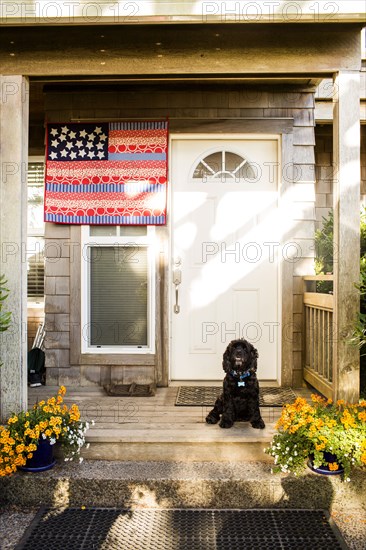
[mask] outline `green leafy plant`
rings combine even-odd
[[[331,399],[327,400],[317,395],[312,395],[312,405],[303,398],[297,398],[294,403],[285,405],[282,410],[282,414],[276,425],[277,432],[273,438],[271,446],[264,451],[275,458],[273,472],[292,472],[297,474],[304,470],[308,457],[313,456],[313,463],[316,468],[322,465],[334,471],[344,468],[344,475],[343,479],[348,481],[353,467],[366,468],[366,400],[356,404],[348,404],[341,400],[334,404]],[[336,462],[328,463],[324,453],[332,453],[336,458]]]
[[[361,397],[366,398],[366,208],[363,207],[360,214],[360,280],[355,285],[360,294],[360,307],[358,317],[352,335],[350,342],[356,345],[360,348],[360,361],[361,365],[360,374],[360,391]],[[333,273],[334,256],[333,251],[333,234],[334,220],[332,210],[327,218],[323,218],[323,227],[315,232],[315,249],[316,253],[315,262],[315,271],[317,275],[322,274]],[[333,289],[333,283],[328,281],[321,281],[317,283],[317,291],[323,293],[330,293]]]
[[[9,291],[5,286],[7,282],[4,275],[0,275],[0,332],[4,332],[10,327],[11,321],[11,312],[3,312],[4,303],[8,295]],[[0,361],[0,367],[4,364]]]
[[[333,230],[334,224],[333,211],[330,211],[328,219],[323,217],[323,224],[321,229],[316,230],[315,235],[315,251],[316,255],[315,260],[315,270],[316,274],[322,274],[333,273],[333,263],[334,259],[333,246]]]
[[[4,332],[8,329],[10,325],[11,313],[9,312],[2,312],[3,307],[5,301],[8,296],[9,291],[5,286],[7,282],[4,275],[1,275],[0,278],[0,332]]]

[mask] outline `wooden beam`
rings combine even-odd
[[[117,25],[100,29],[93,25],[87,27],[69,26],[65,41],[65,28],[55,26],[43,27],[42,32],[36,27],[2,28],[0,40],[0,62],[2,74],[24,74],[41,77],[70,75],[87,76],[119,75],[140,76],[144,75],[157,76],[180,75],[201,77],[214,74],[237,78],[246,75],[285,75],[287,81],[291,73],[308,77],[328,76],[341,69],[359,70],[360,58],[360,26],[321,24],[305,25],[291,24],[258,26],[254,24],[245,26],[226,24],[219,27],[215,25],[169,26],[125,26]]]
[[[359,296],[354,284],[359,281],[360,263],[360,115],[359,109],[360,93],[360,83],[359,72],[347,71],[335,74],[333,138],[334,164],[333,203],[334,211],[334,323],[333,327],[334,343],[334,376],[333,399],[341,398],[354,403],[359,400],[359,351],[357,347],[350,345],[349,340],[356,323],[359,307]]]
[[[24,257],[24,248],[27,236],[27,188],[28,132],[29,88],[28,79],[20,75],[0,76],[0,162],[1,175],[0,184],[0,203],[1,207],[0,226],[0,274],[5,274],[9,295],[6,301],[5,311],[10,311],[12,315],[11,327],[8,331],[0,333],[0,346],[1,360],[4,364],[0,369],[0,422],[5,421],[12,412],[18,412],[27,406],[27,339],[26,330],[27,308],[27,269]]]
[[[333,309],[333,302],[334,298],[333,295],[327,294],[318,293],[310,292],[304,292],[304,304],[307,305],[317,307],[321,309],[324,309],[332,311]]]

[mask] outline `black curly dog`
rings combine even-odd
[[[215,424],[221,420],[219,424],[221,428],[228,428],[232,427],[235,421],[249,421],[253,428],[262,429],[266,427],[260,413],[259,402],[259,386],[256,374],[258,353],[254,346],[244,339],[238,339],[230,342],[223,355],[223,369],[226,373],[223,383],[223,392],[216,401],[214,407],[206,417],[206,422],[210,424]]]

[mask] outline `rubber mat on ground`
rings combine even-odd
[[[179,386],[175,406],[213,406],[215,401],[222,391],[222,386]],[[296,399],[296,395],[292,389],[287,387],[260,387],[260,406],[265,407],[281,407],[286,403],[291,403]]]
[[[145,397],[154,396],[156,392],[156,388],[155,384],[139,384],[133,383],[131,384],[116,384],[108,385],[104,386],[106,393],[111,396],[128,397]]]
[[[43,508],[38,513],[15,550],[33,550],[37,548],[49,548],[53,550],[225,550],[309,550],[340,549],[347,550],[346,544],[336,526],[326,512],[319,510],[255,509],[247,510],[192,510],[188,509],[164,510],[145,509],[129,510],[110,508],[81,508],[54,509]]]

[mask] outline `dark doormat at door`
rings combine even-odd
[[[222,550],[281,550],[285,549],[308,550],[347,550],[347,546],[333,521],[324,510],[263,509],[237,510],[184,509],[165,510],[146,509],[130,510],[111,508],[76,508],[56,509],[44,508],[38,512],[15,550],[33,550],[37,548],[49,548],[53,550]]]
[[[179,386],[175,406],[213,406],[217,397],[219,397],[222,391],[222,386]],[[291,388],[285,387],[260,387],[260,406],[265,407],[281,407],[287,403],[292,403],[297,397],[295,393]]]
[[[131,384],[113,384],[104,386],[105,391],[109,396],[122,397],[145,397],[154,396],[156,392],[156,384],[139,384],[133,383]]]

